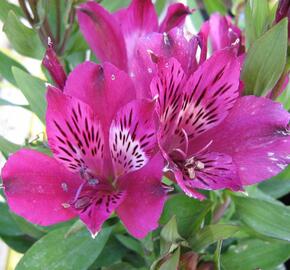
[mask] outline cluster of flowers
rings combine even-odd
[[[260,182],[277,174],[286,167],[290,160],[289,151],[289,113],[283,109],[282,105],[267,98],[252,96],[243,96],[243,85],[240,79],[241,66],[245,55],[241,31],[231,23],[230,19],[216,14],[203,25],[199,35],[189,37],[184,33],[183,26],[185,18],[192,11],[180,3],[169,6],[165,19],[159,25],[156,12],[150,0],[133,0],[129,7],[110,14],[98,3],[90,1],[79,6],[77,13],[80,28],[85,38],[102,64],[100,65],[88,61],[78,65],[67,77],[52,48],[48,48],[43,63],[53,78],[56,86],[48,86],[46,122],[48,141],[53,157],[28,149],[23,149],[10,156],[2,172],[2,176],[9,207],[16,213],[37,224],[48,225],[68,220],[78,216],[87,226],[93,235],[97,233],[106,219],[115,211],[131,234],[140,239],[156,227],[170,188],[161,182],[164,174],[177,184],[189,196],[202,200],[204,196],[199,190],[229,189],[240,192],[244,186]],[[207,43],[211,43],[213,54],[208,58]]]

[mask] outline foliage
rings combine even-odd
[[[112,217],[106,222],[102,231],[93,240],[82,224],[69,222],[50,227],[36,226],[10,212],[6,202],[0,202],[0,238],[13,249],[24,254],[16,269],[20,270],[29,269],[91,270],[96,269],[157,269],[166,270],[177,269],[184,253],[191,251],[197,253],[200,266],[207,261],[215,261],[217,269],[231,270],[276,269],[290,257],[290,208],[277,200],[290,191],[290,177],[289,168],[282,173],[270,180],[254,187],[256,192],[249,192],[249,197],[227,191],[212,191],[207,193],[208,200],[198,201],[181,194],[173,194],[167,202],[160,220],[160,227],[142,240],[137,240],[128,235],[121,222]],[[194,26],[199,28],[203,19],[201,14],[218,12],[225,14],[232,9],[240,25],[244,24],[248,54],[243,67],[243,78],[246,93],[261,96],[274,87],[283,73],[288,68],[287,57],[288,42],[287,33],[287,18],[272,27],[274,8],[265,0],[234,1],[233,7],[226,6],[226,1],[204,1],[203,12],[197,10],[191,17]],[[5,24],[3,29],[13,49],[22,55],[36,59],[42,59],[45,51],[47,23],[51,25],[56,50],[68,74],[76,64],[84,61],[87,54],[88,47],[81,36],[74,16],[76,5],[82,1],[64,1],[59,7],[54,6],[56,1],[39,1],[34,13],[34,17],[27,20],[32,26],[22,23],[25,15],[22,9],[6,0],[0,0],[0,20]],[[45,83],[51,81],[48,74],[44,80],[31,75],[22,64],[3,51],[0,51],[0,73],[3,78],[13,85],[19,88],[27,100],[29,105],[18,105],[0,98],[0,106],[20,106],[31,111],[44,123],[46,106],[45,95]],[[5,158],[24,146],[49,153],[45,139],[23,145],[15,144],[0,136],[0,150]],[[113,1],[105,0],[101,3],[109,10],[113,11],[127,5],[130,1]],[[289,110],[289,86],[279,99]],[[159,15],[165,10],[166,0],[156,0],[156,7]],[[189,6],[199,8],[201,1],[189,0]],[[245,13],[245,21],[241,23],[238,17]]]

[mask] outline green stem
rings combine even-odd
[[[220,239],[217,243],[217,246],[214,254],[215,270],[219,270],[221,269],[220,266],[220,255],[223,241],[221,240]]]

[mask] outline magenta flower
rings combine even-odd
[[[181,3],[173,4],[169,7],[165,18],[162,23],[158,27],[158,17],[151,0],[133,0],[128,8],[122,9],[112,14],[107,11],[99,4],[93,1],[89,1],[81,5],[77,12],[80,28],[89,44],[96,55],[101,61],[107,61],[112,63],[121,69],[128,71],[130,69],[132,57],[134,56],[135,48],[137,42],[139,38],[153,32],[161,32],[168,31],[172,28],[183,24],[185,17],[192,12]]]
[[[118,215],[130,233],[136,237],[142,238],[151,230],[156,228],[166,197],[165,192],[161,184],[162,170],[164,165],[162,157],[155,150],[156,143],[155,128],[152,115],[154,111],[154,102],[147,100],[134,100],[136,94],[130,79],[127,74],[106,62],[103,67],[90,62],[85,62],[77,67],[68,77],[63,92],[53,87],[48,87],[47,98],[48,106],[46,118],[48,141],[54,158],[32,150],[21,150],[10,157],[3,169],[2,176],[8,203],[12,211],[34,223],[42,225],[48,225],[67,220],[79,216],[93,234],[99,231],[103,223],[115,210]]]
[[[244,53],[244,40],[242,36],[242,31],[235,25],[231,22],[231,18],[228,16],[223,16],[217,13],[215,13],[210,16],[209,20],[202,24],[201,30],[199,34],[203,42],[203,49],[207,52],[207,43],[209,39],[213,52],[229,47],[234,47],[237,54],[240,55]]]
[[[150,97],[150,89],[149,87],[154,71],[149,65],[145,66],[139,53],[138,47],[142,47],[147,38],[151,42],[151,35],[161,32],[168,32],[176,26],[181,26],[184,22],[186,16],[192,12],[187,7],[180,3],[173,4],[169,6],[166,16],[159,26],[157,14],[151,0],[133,0],[128,8],[122,9],[112,14],[105,10],[102,6],[95,2],[89,1],[79,7],[77,14],[80,28],[83,33],[85,38],[95,54],[102,61],[108,61],[112,63],[129,74],[137,90],[137,97]],[[152,65],[149,54],[146,53],[147,60]]]
[[[59,89],[63,89],[65,85],[66,79],[66,74],[63,67],[60,62],[53,48],[53,44],[49,43],[44,57],[42,63],[45,68],[46,68],[56,85]]]
[[[285,168],[290,160],[290,144],[288,127],[289,113],[282,108],[281,104],[275,103],[267,99],[251,96],[239,97],[240,63],[232,50],[228,49],[217,52],[202,64],[198,68],[193,74],[184,72],[180,63],[174,58],[167,59],[161,58],[157,59],[158,73],[154,78],[151,85],[152,95],[157,97],[157,112],[159,116],[160,124],[158,139],[162,153],[168,163],[168,170],[173,173],[178,184],[187,195],[198,198],[203,200],[203,195],[199,194],[195,189],[205,189],[209,190],[229,188],[235,191],[241,190],[243,186],[256,183],[275,175]]]

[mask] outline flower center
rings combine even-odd
[[[185,160],[183,164],[182,170],[190,179],[194,179],[195,178],[195,174],[196,170],[203,170],[204,168],[204,163],[203,163],[195,158],[196,157],[192,157],[190,158]]]

